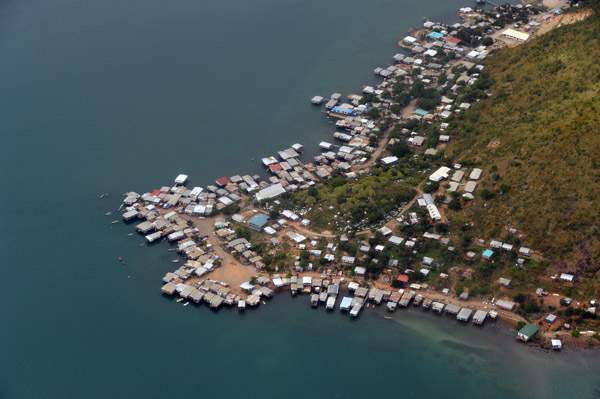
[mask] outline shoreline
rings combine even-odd
[[[226,298],[230,304],[240,303],[254,295],[239,287],[243,284],[259,277],[269,278],[269,274],[264,273],[260,267],[262,257],[255,254],[252,258],[248,257],[246,259],[252,261],[251,266],[242,264],[239,260],[240,250],[228,251],[223,248],[225,242],[216,237],[215,233],[223,229],[228,229],[231,224],[227,222],[218,231],[212,224],[222,217],[203,216],[197,218],[194,211],[190,216],[185,209],[176,207],[181,204],[176,201],[170,205],[173,196],[185,197],[185,192],[190,191],[184,186],[187,176],[180,182],[176,181],[176,185],[171,188],[167,186],[158,191],[155,197],[158,199],[162,194],[162,200],[157,201],[145,199],[137,193],[133,203],[127,203],[127,212],[136,212],[135,219],[140,218],[143,210],[145,216],[141,217],[154,224],[154,220],[166,220],[179,225],[179,229],[174,228],[171,232],[163,232],[162,228],[153,225],[147,232],[140,230],[142,234],[156,230],[156,232],[146,236],[150,243],[159,239],[165,240],[173,234],[183,232],[181,238],[175,241],[178,245],[178,251],[183,257],[188,259],[184,266],[191,268],[195,275],[189,274],[178,275],[176,270],[173,277],[167,281],[168,272],[164,280],[165,285],[170,285],[177,288],[177,293],[181,294],[179,283],[185,287],[194,287],[189,291],[195,293],[201,289],[209,279],[221,282],[220,286],[227,288],[227,293],[223,295],[218,290],[214,293],[220,298],[215,302],[210,302],[211,307],[219,308],[224,301],[222,298]],[[218,199],[229,196],[235,200],[230,203],[238,202],[250,217],[244,218],[237,224],[242,225],[247,224],[253,215],[259,214],[261,211],[248,206],[252,200],[252,196],[245,194],[246,188],[249,192],[253,187],[252,182],[256,183],[258,188],[267,187],[260,190],[261,193],[268,188],[268,183],[261,181],[261,176],[253,176],[249,179],[243,178],[235,182],[226,178],[217,179],[217,188],[206,191],[208,195],[200,200],[200,195],[197,195],[199,206],[206,208],[210,207],[211,212],[206,212],[210,215],[213,209],[222,209],[230,205],[225,202],[220,203],[216,201],[218,195],[223,195]],[[330,176],[336,167],[344,163],[337,160],[315,159],[318,166],[300,163],[300,166],[287,169],[282,165],[287,164],[287,160],[295,157],[284,158],[279,152],[283,160],[282,163],[267,161],[268,157],[263,159],[265,166],[273,173],[278,172],[283,168],[288,175],[295,173],[299,176],[301,180],[295,177],[288,179],[287,184],[283,186],[284,192],[286,187],[293,186],[297,183],[308,181],[316,184],[324,177],[320,175]],[[369,159],[359,161],[355,158],[351,158],[348,170],[352,173],[366,173],[385,151],[389,141],[389,136],[396,124],[392,123],[384,132],[374,148],[366,145],[362,141],[361,151],[364,156],[370,154]],[[447,304],[467,306],[472,309],[488,311],[495,310],[496,306],[484,301],[471,300],[465,301],[429,290],[415,290],[415,294],[420,294],[428,298],[440,300]],[[336,237],[332,234],[328,235],[315,233],[308,228],[304,228],[297,224],[291,222],[274,236],[284,241],[285,237],[284,233],[305,234],[315,237]],[[498,318],[503,322],[514,327],[519,322],[526,320],[513,312],[498,311]],[[361,285],[360,288],[376,287],[381,290],[393,292],[398,290],[390,285],[375,281],[360,281],[366,285]],[[342,104],[341,109],[336,111],[340,106],[334,107],[328,112],[329,116],[343,121],[347,119],[348,115],[345,110],[347,104]],[[416,109],[416,99],[402,109],[400,120],[408,120],[412,118]],[[300,276],[326,280],[333,276],[329,274],[312,272],[303,272]],[[269,178],[271,186],[282,185],[282,174],[276,174],[277,178]],[[463,56],[459,60],[447,62],[443,70],[449,70],[452,66],[465,61]],[[270,283],[264,285],[274,289],[276,295],[288,289],[274,286],[270,278]],[[394,77],[397,71],[407,70],[411,67],[404,68],[401,66],[393,70],[389,68],[381,71],[389,71]],[[427,33],[427,29],[410,30],[411,34],[419,37],[419,33]],[[414,48],[401,40],[398,44],[402,47],[409,50]],[[182,249],[180,239],[184,239],[184,243],[196,242]],[[193,247],[197,253],[190,257],[187,249]],[[368,300],[358,306],[357,315],[362,307],[370,303]],[[551,23],[545,20],[540,26],[538,31]],[[204,297],[205,302],[211,288],[204,292],[200,298]],[[252,252],[251,245],[241,249],[245,252]],[[543,338],[547,339],[551,336],[550,331],[542,334]],[[225,237],[232,237],[233,231],[224,232]],[[202,275],[196,272],[203,267],[205,271]],[[194,239],[198,237],[205,237],[199,243]],[[341,129],[344,125],[338,122],[335,126]],[[164,206],[167,197],[169,195],[168,206]],[[295,154],[299,160],[302,152]],[[345,144],[337,145],[333,146],[343,148]],[[223,184],[218,183],[220,179],[225,179]],[[316,292],[320,292],[323,287],[319,286]],[[502,32],[495,33],[499,39]],[[168,223],[164,223],[165,227],[171,228]],[[258,298],[257,305],[264,299]],[[146,205],[135,206],[141,202]],[[181,222],[187,223],[186,229]],[[128,198],[132,197],[132,192],[128,194]],[[176,291],[171,291],[169,295],[173,295]],[[280,165],[278,169],[272,165]],[[178,209],[176,213],[170,209]],[[368,93],[365,88],[362,93]],[[305,184],[307,188],[313,186]],[[521,44],[515,41],[514,45]],[[205,244],[197,247],[196,244]],[[301,236],[305,241],[307,237]],[[312,287],[308,293],[313,292]],[[255,261],[251,259],[261,258]],[[343,278],[349,278],[346,274]],[[347,288],[349,282],[345,282]],[[568,338],[565,342],[571,342]],[[382,224],[387,225],[390,221]],[[362,155],[357,151],[358,156]],[[289,149],[282,152],[291,151]],[[245,183],[240,183],[242,179]],[[224,191],[219,194],[219,190]],[[151,221],[148,216],[152,216]],[[211,299],[215,296],[211,294]],[[314,175],[318,176],[315,180]],[[186,302],[184,306],[190,303]],[[559,5],[563,3],[559,1]],[[158,235],[150,239],[154,235]]]

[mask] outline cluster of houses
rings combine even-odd
[[[177,278],[169,280],[169,272],[164,279],[165,283],[161,289],[163,294],[171,296],[177,294],[182,299],[192,301],[198,304],[205,302],[213,309],[217,309],[223,305],[232,306],[238,304],[242,297],[232,293],[228,287],[216,281],[207,279],[195,282],[190,282]]]
[[[491,47],[483,45],[472,47],[456,36],[461,29],[482,29],[489,33],[491,21],[448,25],[425,21],[425,33],[418,37],[407,36],[400,42],[409,54],[395,54],[393,65],[375,69],[374,73],[384,79],[379,85],[363,87],[362,94],[350,94],[345,102],[340,93],[334,93],[324,106],[335,120],[337,130],[332,137],[342,145],[322,141],[319,146],[322,151],[311,163],[304,164],[300,159],[304,149],[301,144],[295,144],[273,156],[262,158],[262,162],[270,176],[264,181],[259,175],[222,177],[207,187],[186,188],[187,175],[178,175],[174,184],[142,194],[128,192],[123,202],[125,221],[144,219],[135,228],[149,243],[168,240],[186,261],[178,269],[165,275],[161,291],[166,295],[177,295],[183,300],[204,303],[215,309],[223,305],[236,306],[242,311],[248,306],[256,306],[277,291],[288,287],[292,295],[309,293],[311,305],[317,308],[322,302],[328,310],[334,310],[344,280],[340,275],[333,276],[330,269],[319,277],[298,275],[258,277],[255,282],[245,282],[240,287],[247,295],[246,299],[234,294],[227,285],[203,277],[220,265],[220,259],[194,228],[182,214],[198,217],[210,216],[232,204],[241,203],[247,192],[257,201],[274,199],[282,194],[310,188],[321,179],[327,179],[337,170],[343,171],[348,178],[356,177],[353,166],[363,164],[374,151],[371,136],[380,134],[377,122],[369,115],[372,108],[378,109],[380,115],[398,120],[399,116],[392,112],[393,101],[388,93],[392,93],[394,84],[399,80],[412,85],[418,80],[428,88],[459,93],[462,87],[473,85],[484,68],[479,63],[489,55]],[[434,301],[417,292],[428,285],[411,284],[408,290],[384,290],[374,287],[362,287],[354,281],[347,284],[348,296],[342,297],[338,307],[356,317],[363,307],[384,303],[390,312],[410,304],[454,316],[460,321],[467,322],[471,319],[479,326],[489,317],[496,318],[497,310],[475,310],[442,301]],[[310,256],[349,266],[355,265],[357,258],[344,253],[336,256],[337,246],[329,242],[325,253],[316,248],[317,242],[285,227],[288,222],[299,222],[305,227],[311,223],[290,210],[284,210],[279,220],[272,220],[264,213],[256,212],[250,215],[235,214],[232,218],[235,222],[246,224],[249,229],[269,234],[271,247],[280,246],[280,238],[289,239],[298,250],[309,250]],[[265,266],[262,258],[247,239],[236,235],[224,218],[215,218],[215,232],[228,252],[239,254],[240,261],[260,272]],[[464,191],[463,197],[471,201],[483,170],[476,168],[469,171],[460,165],[441,167],[429,176],[429,180],[438,183],[448,179],[447,192]],[[456,113],[470,109],[470,103],[455,104],[455,99],[442,96],[440,102],[432,112],[417,108],[409,118],[427,121],[442,121]],[[383,252],[387,246],[413,248],[419,239],[395,236],[390,228],[382,227],[379,231],[388,242],[374,247],[375,252]],[[419,206],[426,208],[432,221],[442,221],[442,216],[431,195],[425,193],[418,201]],[[492,258],[496,250],[513,251],[513,245],[492,240],[481,256],[486,260]],[[428,139],[403,128],[408,143],[415,147],[422,147]],[[419,272],[427,276],[436,260],[424,256]],[[422,238],[438,240],[453,252],[448,239],[432,233],[424,233]],[[517,304],[506,300],[497,300],[494,305],[499,309],[512,311]],[[517,40],[528,40],[527,34],[509,29],[503,34]],[[399,160],[394,155],[381,158],[382,165],[392,166]],[[466,8],[460,12],[471,20],[479,16],[479,12]],[[419,221],[416,213],[411,213],[406,222],[403,216],[399,222],[415,224]],[[366,243],[361,244],[358,255],[371,253],[372,247]],[[366,267],[355,266],[354,275],[360,277],[366,274]],[[518,251],[520,256],[529,257],[531,250],[522,246]],[[449,52],[456,54],[459,61],[448,64]],[[519,333],[520,340],[531,336],[530,329]],[[449,142],[451,136],[440,134],[439,143]],[[319,105],[326,100],[316,95],[311,102]],[[564,273],[559,277],[565,281],[572,281],[574,276]],[[397,280],[408,284],[409,276],[402,273]],[[389,259],[388,267],[398,267],[398,260]],[[448,83],[439,83],[438,78],[443,71]],[[458,66],[462,72],[454,74],[450,69],[451,65]],[[424,155],[435,155],[437,150],[429,147]],[[497,282],[507,287],[511,281],[502,278]],[[294,270],[303,272],[297,257]],[[449,126],[444,121],[440,126],[442,134]],[[467,251],[466,258],[473,259],[477,254]],[[342,235],[339,242],[347,242],[348,238]],[[469,294],[463,293],[460,299],[467,299]],[[441,273],[439,278],[446,279],[448,275]]]

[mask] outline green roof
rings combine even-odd
[[[531,337],[532,336],[537,332],[539,328],[537,326],[530,324],[526,324],[518,333],[527,337]]]

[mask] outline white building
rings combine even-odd
[[[429,213],[430,217],[433,221],[441,221],[441,215],[436,205],[431,204],[433,205],[427,205],[427,209]]]
[[[444,179],[448,178],[450,170],[452,170],[450,168],[443,166],[444,167],[440,167],[437,171],[430,175],[429,180],[434,182],[438,182]]]

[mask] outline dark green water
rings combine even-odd
[[[383,396],[425,398],[598,397],[596,378],[600,365],[596,352],[535,353],[490,327],[483,331],[417,311],[397,312],[392,323],[371,310],[353,321],[346,315],[310,310],[307,298],[276,297],[268,306],[244,315],[180,305],[159,295],[160,277],[173,266],[165,246],[137,247],[142,238],[126,236],[132,227],[112,225],[104,213],[117,207],[122,193],[131,189],[142,191],[170,183],[178,173],[189,173],[194,184],[207,184],[220,175],[260,171],[251,160],[301,141],[313,154],[319,141],[331,137],[333,129],[308,101],[315,94],[358,92],[362,85],[376,82],[371,69],[391,61],[396,42],[424,16],[453,22],[458,6],[474,5],[469,1],[359,0],[157,1],[24,0],[0,2],[0,162],[1,204],[0,243],[2,275],[0,282],[0,398],[212,397],[368,397]],[[104,191],[112,194],[106,200],[97,199]],[[126,266],[115,260],[124,256]]]

